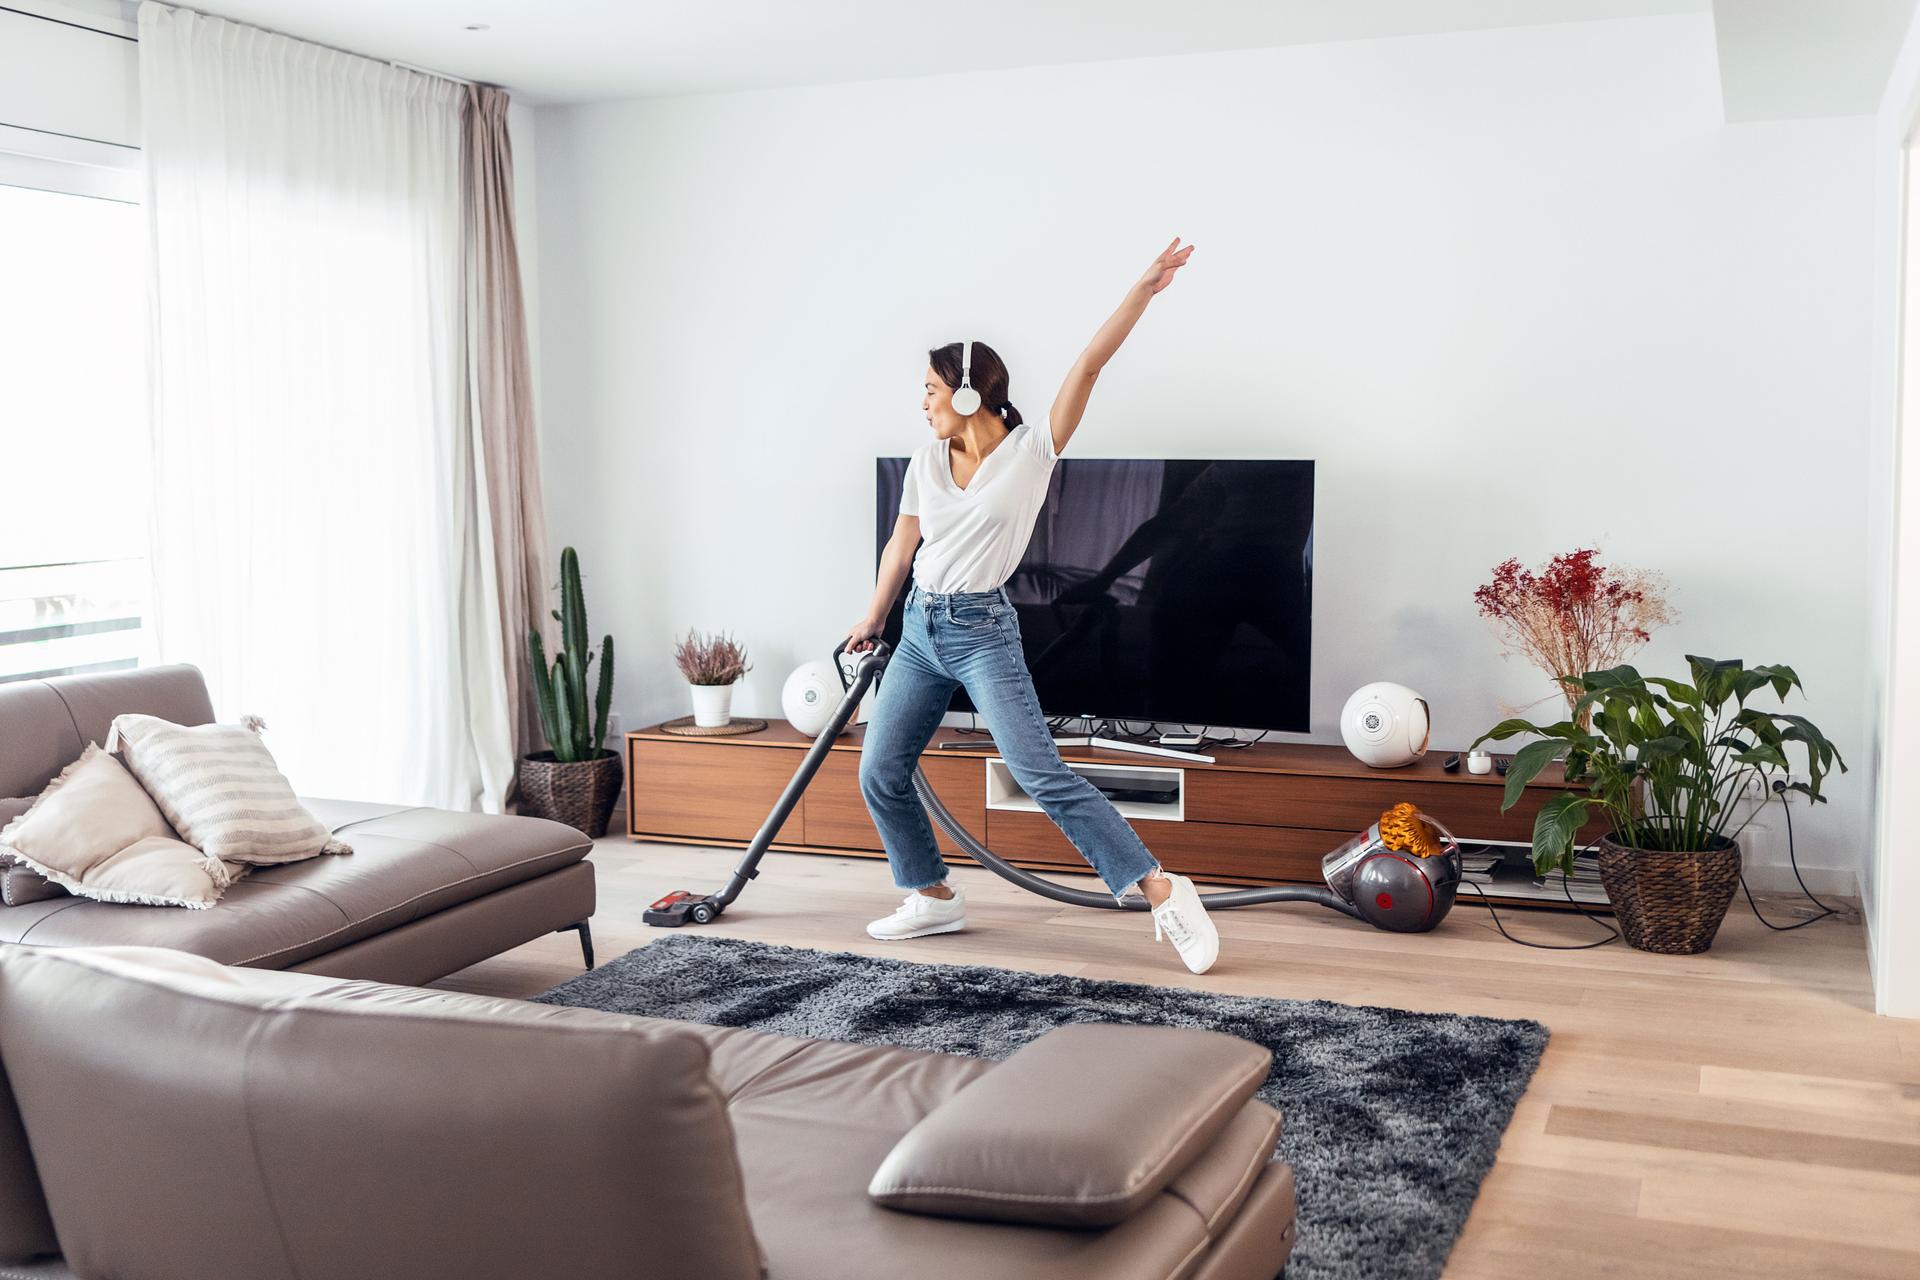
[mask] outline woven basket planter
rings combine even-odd
[[[1739,882],[1741,858],[1737,843],[1725,842],[1721,848],[1702,852],[1673,852],[1633,849],[1603,837],[1598,844],[1598,869],[1626,941],[1636,949],[1665,954],[1695,954],[1708,949],[1729,908]]]
[[[518,765],[519,811],[522,815],[546,818],[573,826],[593,839],[605,835],[623,781],[619,753],[607,749],[594,759],[576,762],[557,762],[551,750],[531,753],[520,758]]]

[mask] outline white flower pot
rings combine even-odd
[[[695,725],[701,727],[723,727],[730,723],[730,712],[733,685],[705,685],[689,684],[693,701]]]

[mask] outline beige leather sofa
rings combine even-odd
[[[0,1276],[25,1280],[578,1280],[897,1280],[1091,1278],[1114,1280],[1268,1280],[1283,1268],[1295,1232],[1292,1171],[1271,1159],[1281,1117],[1251,1096],[1270,1068],[1266,1050],[1210,1031],[1083,1025],[1054,1031],[1001,1063],[215,965],[174,951],[0,947]]]
[[[205,911],[99,903],[29,884],[38,877],[7,875],[0,883],[0,942],[50,946],[145,945],[178,949],[230,964],[420,985],[553,931],[576,929],[589,967],[595,887],[589,840],[576,829],[545,820],[308,798],[306,805],[356,851],[350,856],[330,856],[254,871],[231,886],[219,904]],[[184,724],[208,723],[215,717],[199,670],[178,665],[87,676],[0,684],[0,826],[82,752],[87,741],[104,743],[114,715],[141,712]]]

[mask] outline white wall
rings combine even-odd
[[[1920,114],[1920,25],[1909,30],[1876,122],[1873,285],[1873,400],[1869,529],[1871,547],[1868,728],[1871,746],[1870,795],[1874,845],[1862,878],[1878,1009],[1884,1013],[1920,1018],[1920,933],[1912,925],[1920,909],[1920,850],[1910,834],[1920,820],[1920,796],[1899,782],[1913,777],[1920,763],[1920,449],[1914,445],[1920,425],[1920,332],[1909,322],[1920,302],[1920,260],[1909,249],[1920,219],[1912,187],[1919,172],[1910,159],[1911,132]]]
[[[1014,369],[1014,398],[1029,416],[1043,412],[1068,364],[1149,258],[1177,232],[1199,249],[1102,378],[1073,454],[1310,457],[1319,463],[1313,736],[1332,741],[1344,695],[1368,679],[1399,678],[1434,699],[1437,743],[1462,746],[1504,711],[1549,691],[1521,660],[1503,661],[1470,596],[1494,563],[1598,541],[1617,560],[1666,571],[1682,618],[1643,657],[1671,669],[1689,652],[1795,664],[1812,691],[1805,708],[1856,762],[1865,754],[1871,120],[1723,125],[1710,17],[1692,15],[538,110],[546,477],[554,541],[581,549],[594,625],[622,645],[617,703],[631,725],[685,713],[668,646],[687,627],[732,629],[754,653],[738,709],[775,716],[784,673],[827,651],[863,609],[873,578],[872,460],[923,440],[920,383],[927,346],[969,335],[993,342]],[[1858,775],[1832,783],[1833,804],[1799,823],[1802,858],[1851,889],[1868,833]],[[1762,862],[1784,858],[1778,837],[1754,842]]]

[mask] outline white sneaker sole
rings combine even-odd
[[[1204,962],[1197,964],[1186,956],[1181,954],[1180,958],[1189,971],[1197,975],[1206,973],[1217,963],[1219,952],[1216,943],[1211,955],[1205,957]]]
[[[955,920],[904,933],[881,933],[870,927],[866,930],[871,938],[884,941],[901,941],[961,931],[967,927],[967,920],[962,917]]]

